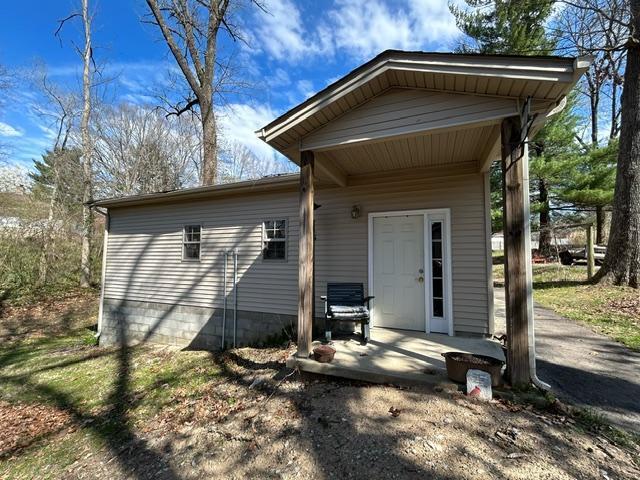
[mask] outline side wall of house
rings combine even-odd
[[[214,347],[220,343],[224,298],[224,252],[236,249],[238,256],[238,343],[250,343],[294,326],[297,305],[298,194],[293,191],[166,204],[112,209],[105,280],[104,338],[107,343],[117,338],[119,325],[128,325],[119,331],[133,339],[146,338],[162,342]],[[321,205],[316,214],[316,315],[323,316],[323,306],[319,298],[325,291],[327,281],[353,281],[367,283],[367,255],[368,212],[442,208],[451,208],[454,331],[458,334],[485,335],[489,333],[489,309],[483,176],[479,174],[460,176],[385,182],[345,188],[319,189],[316,193],[316,203]],[[261,258],[263,220],[287,219],[287,261],[266,261]],[[182,227],[190,224],[202,224],[201,262],[181,260]],[[226,338],[231,339],[233,317],[232,260],[230,255],[228,265]],[[350,214],[353,204],[360,206],[361,216],[353,220]]]

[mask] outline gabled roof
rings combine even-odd
[[[550,110],[559,104],[591,62],[588,57],[531,56],[464,54],[433,52],[414,52],[387,50],[282,115],[255,133],[259,137],[282,153],[295,160],[295,155],[300,139],[390,88],[419,88],[430,90],[511,98],[532,98],[543,109]]]

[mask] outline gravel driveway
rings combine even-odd
[[[536,304],[535,309],[535,322],[538,377],[552,386],[554,394],[577,405],[593,408],[607,418],[611,423],[640,433],[640,353],[635,352],[608,338]],[[496,333],[505,332],[505,309],[504,288],[495,288],[495,317]]]

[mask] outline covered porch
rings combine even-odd
[[[311,358],[302,358],[293,356],[287,361],[287,366],[311,373],[327,375],[375,383],[387,383],[419,385],[424,384],[436,384],[447,381],[444,359],[441,354],[451,351],[480,354],[505,361],[501,346],[493,340],[438,334],[426,334],[421,332],[380,328],[373,327],[371,331],[371,338],[365,346],[356,337],[340,337],[331,343],[336,350],[335,358],[329,363],[320,363]],[[320,345],[321,341],[314,341],[311,348]]]
[[[400,375],[416,380],[428,377],[426,369],[441,370],[443,351],[457,350],[501,356],[500,346],[486,339],[493,333],[493,298],[491,268],[489,170],[494,161],[501,160],[504,201],[508,349],[507,360],[513,384],[527,383],[536,376],[533,342],[529,231],[528,138],[566,104],[566,96],[589,63],[575,58],[471,55],[386,51],[256,132],[258,136],[300,166],[298,270],[298,352],[289,362],[303,370],[354,378],[384,379]],[[320,190],[378,189],[393,184],[398,190],[386,196],[402,208],[388,208],[380,202],[369,212],[368,262],[368,295],[373,295],[371,344],[363,350],[351,341],[336,341],[337,356],[331,364],[321,366],[309,358],[313,345],[314,321],[318,316],[315,270],[323,265],[316,264],[315,223],[316,192]],[[416,270],[408,275],[404,293],[392,285],[383,291],[374,271],[384,269],[385,249],[376,249],[373,218],[386,218],[392,215],[414,217],[416,236],[402,237],[405,244],[420,244],[407,264]],[[455,184],[462,177],[469,179],[467,184],[484,192],[484,196],[454,210],[446,202],[457,203],[454,197],[438,203],[440,185]],[[413,193],[420,182],[435,194],[421,206],[408,194],[402,204],[402,184],[411,184]],[[390,223],[383,225],[391,235],[405,232],[409,222],[395,226]],[[414,332],[381,329],[396,325],[408,325]],[[439,241],[431,234],[432,222],[439,223]],[[405,258],[407,253],[390,250],[392,257]],[[394,297],[394,307],[403,307],[394,312],[385,296]],[[409,300],[404,295],[408,291],[419,292]],[[468,333],[476,338],[461,337],[457,332]],[[476,276],[466,275],[466,270],[478,271]],[[433,242],[440,241],[436,256]],[[361,214],[354,205],[353,216]],[[390,270],[401,268],[392,263]],[[413,308],[403,308],[413,301]]]

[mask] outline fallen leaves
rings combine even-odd
[[[608,302],[606,307],[609,312],[613,311],[622,314],[628,315],[635,318],[640,318],[640,295],[636,295],[620,299],[612,300]]]
[[[401,411],[401,410],[392,406],[389,410],[388,413],[390,413],[392,417],[397,417],[400,415]]]
[[[4,305],[0,312],[0,341],[11,341],[26,337],[38,337],[67,332],[82,327],[88,327],[96,322],[97,310],[97,294],[92,291],[89,292],[73,292],[44,299],[40,301],[25,305]]]
[[[37,440],[47,435],[54,434],[65,429],[73,429],[70,415],[63,411],[46,405],[16,404],[0,401],[0,425],[2,425],[2,433],[0,437],[0,458],[12,455],[27,447]]]

